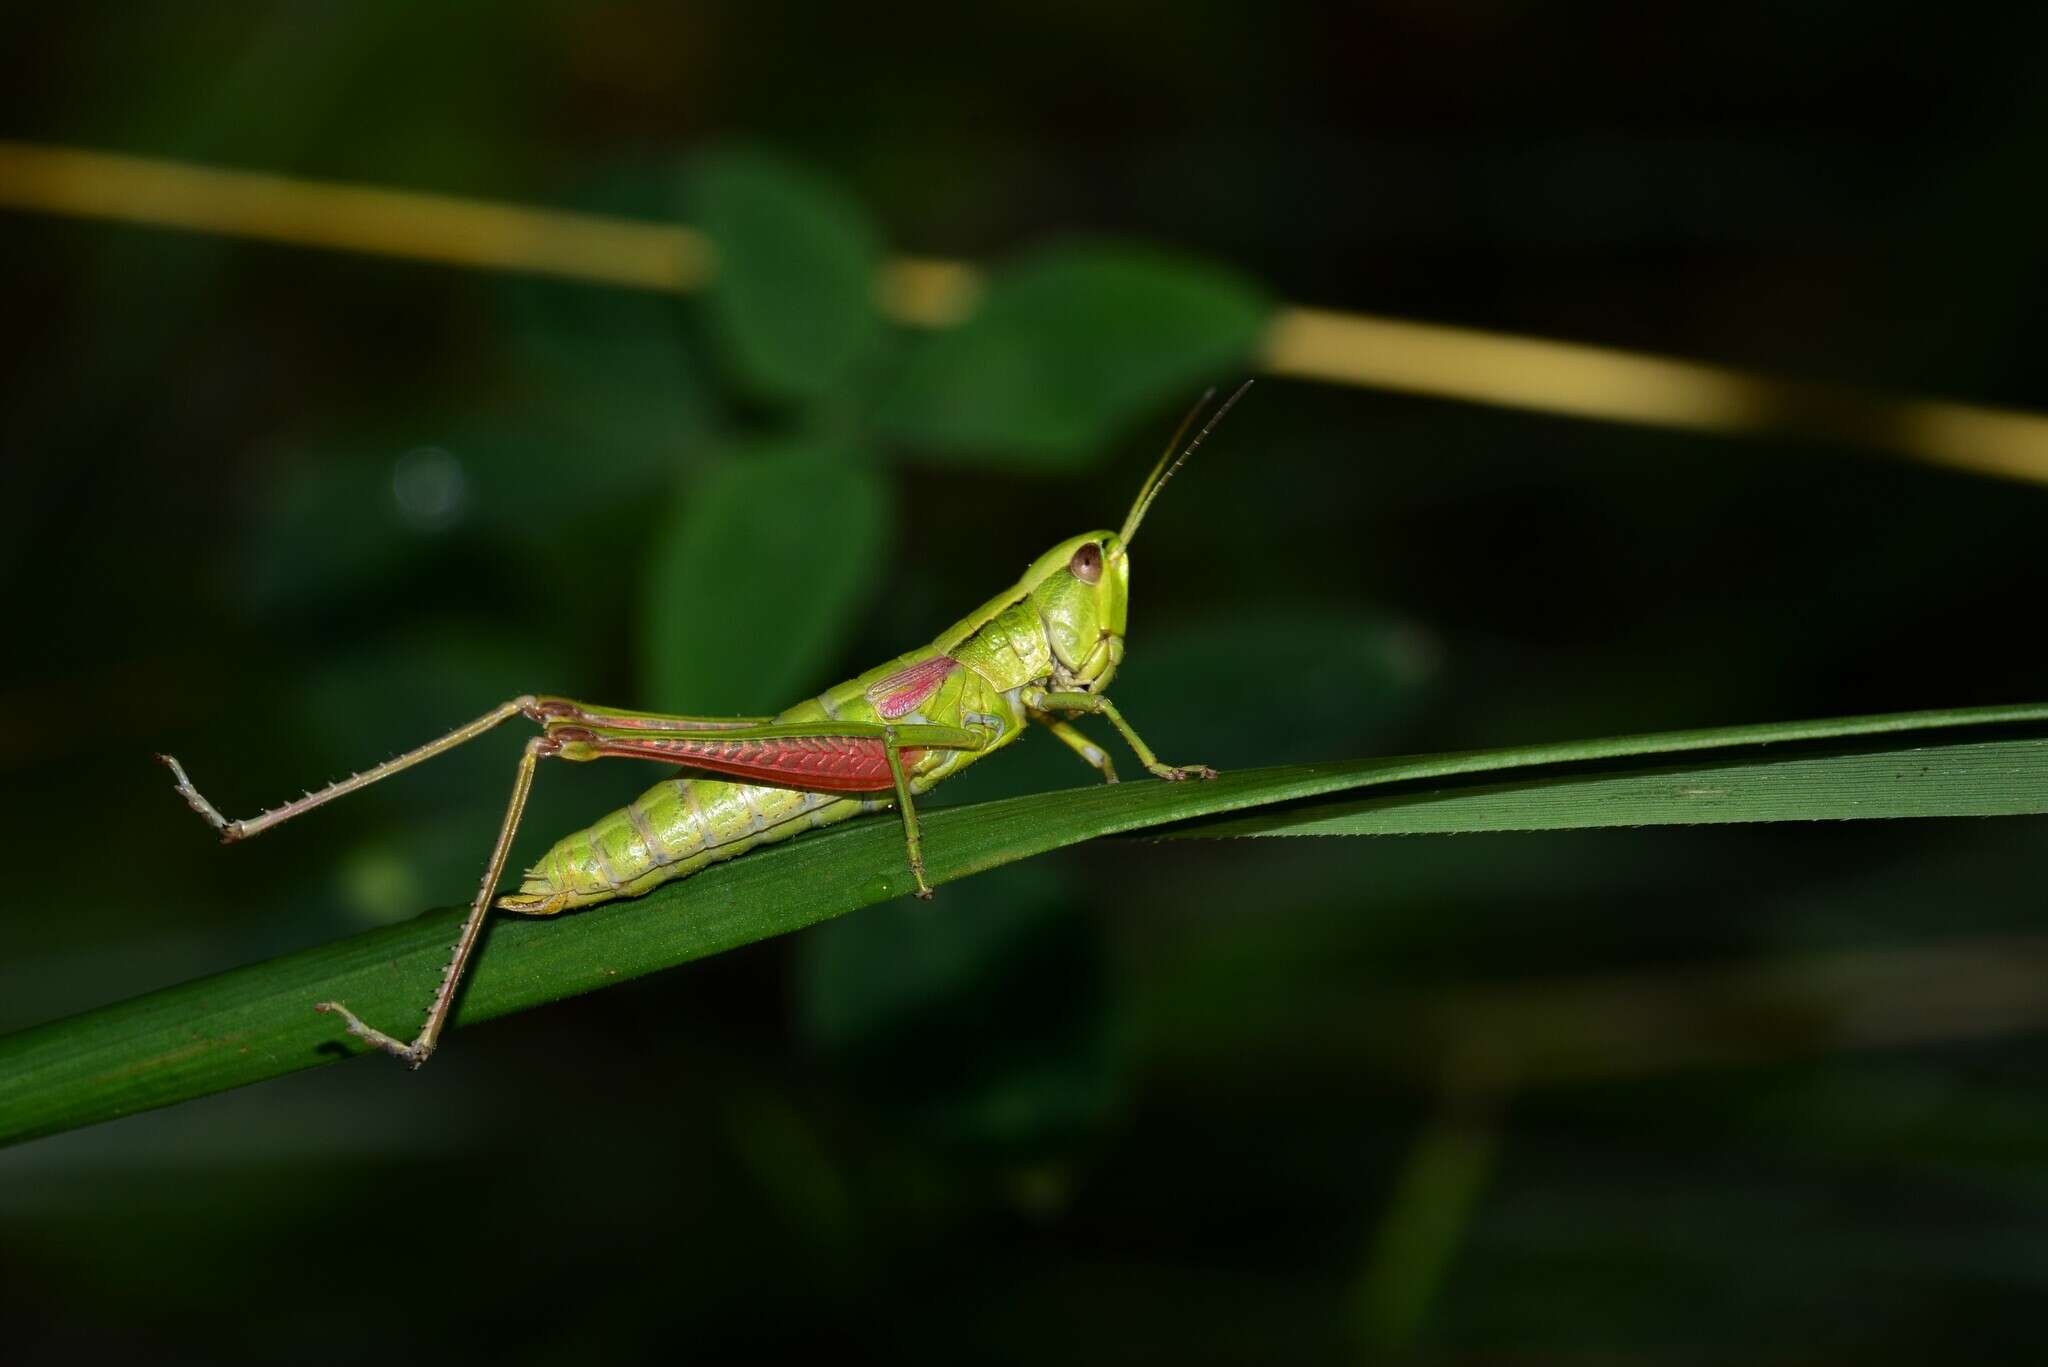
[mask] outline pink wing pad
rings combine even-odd
[[[864,694],[883,718],[893,720],[913,711],[933,694],[958,666],[958,661],[942,654],[895,671],[872,683]]]

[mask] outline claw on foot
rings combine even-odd
[[[1158,777],[1166,781],[1173,782],[1183,781],[1192,778],[1207,780],[1215,779],[1218,775],[1218,771],[1206,765],[1188,765],[1186,766],[1162,766],[1154,770]]]
[[[189,807],[214,829],[223,843],[231,843],[245,835],[242,822],[228,820],[196,789],[180,763],[172,755],[160,753],[154,757],[170,770],[174,778],[174,788]]]
[[[361,1039],[417,1069],[426,1061],[428,1051],[415,1042],[411,1043],[402,1042],[375,1028],[368,1025],[338,1001],[326,1001],[315,1004],[315,1012],[336,1014],[343,1018],[347,1032]]]

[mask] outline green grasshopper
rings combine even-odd
[[[340,1017],[349,1032],[418,1069],[435,1050],[490,907],[537,917],[633,895],[768,844],[891,805],[900,811],[915,895],[929,900],[914,797],[1016,740],[1030,723],[1041,724],[1110,782],[1118,781],[1109,757],[1064,718],[1101,715],[1119,732],[1148,771],[1165,780],[1216,777],[1208,766],[1162,764],[1104,693],[1124,654],[1131,542],[1157,494],[1249,388],[1249,380],[1231,395],[1184,448],[1180,442],[1213,396],[1212,390],[1188,413],[1142,486],[1119,532],[1094,531],[1066,539],[1035,560],[1016,583],[923,646],[771,717],[710,718],[597,707],[554,696],[522,696],[425,745],[248,820],[228,821],[193,785],[176,759],[161,754],[183,799],[229,843],[244,839],[469,741],[514,717],[524,716],[544,728],[523,750],[505,815],[477,894],[419,1032],[409,1043],[377,1030],[335,1000],[314,1007]],[[517,892],[494,899],[541,758],[587,761],[607,757],[643,758],[728,777],[666,779],[623,808],[556,843],[524,876]]]

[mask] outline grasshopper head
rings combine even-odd
[[[1119,535],[1099,530],[1069,539],[1041,556],[1026,577],[1035,584],[1029,593],[1054,657],[1053,686],[1064,691],[1098,691],[1105,688],[1121,660],[1126,623],[1130,560]]]
[[[1090,532],[1061,543],[1034,562],[1024,581],[1054,657],[1052,684],[1058,690],[1095,691],[1105,690],[1123,656],[1127,616],[1130,564],[1129,547],[1148,509],[1166,483],[1251,386],[1247,380],[1222,404],[1184,448],[1180,443],[1212,396],[1208,394],[1189,412],[1140,490],[1119,532]]]

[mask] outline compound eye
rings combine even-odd
[[[1078,548],[1070,559],[1069,571],[1082,582],[1092,585],[1098,583],[1102,574],[1103,562],[1100,546],[1090,541]]]

